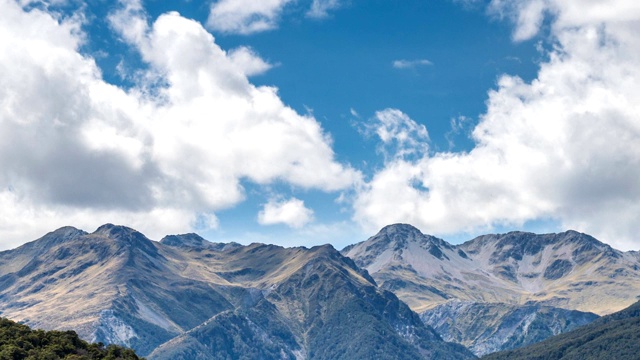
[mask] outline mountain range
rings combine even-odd
[[[503,303],[517,305],[538,304],[605,315],[628,307],[640,298],[640,259],[637,252],[624,252],[616,250],[588,235],[572,231],[562,233],[540,235],[521,232],[493,235],[485,235],[455,246],[435,237],[423,234],[413,226],[402,224],[386,226],[376,235],[363,242],[352,245],[342,250],[343,254],[353,259],[358,266],[368,271],[381,287],[394,292],[415,311],[422,312],[440,304],[455,300],[485,303]]]
[[[284,248],[272,245],[212,244],[194,234],[170,236],[159,242],[152,241],[133,229],[107,224],[90,234],[71,227],[62,228],[18,248],[0,253],[0,308],[3,316],[37,328],[52,329],[74,329],[82,338],[95,342],[113,343],[130,347],[150,359],[341,359],[367,358],[388,359],[465,359],[475,357],[463,346],[446,342],[391,292],[380,289],[369,275],[329,245],[310,248]]]
[[[154,242],[132,228],[107,224],[90,233],[71,227],[61,228],[18,248],[0,253],[0,315],[40,329],[74,329],[84,340],[123,345],[152,360],[161,359],[466,359],[529,345],[572,330],[634,303],[640,293],[640,257],[637,252],[620,252],[590,236],[573,231],[541,235],[520,232],[481,236],[458,246],[422,233],[411,225],[397,224],[384,227],[377,235],[337,252],[331,245],[288,248],[263,244],[212,243],[195,234],[171,235]]]
[[[365,241],[346,247],[341,253],[353,259],[358,266],[367,270],[382,288],[393,292],[419,314],[425,323],[433,327],[444,340],[462,344],[479,356],[532,344],[589,323],[600,316],[628,307],[640,298],[640,260],[637,252],[623,252],[616,250],[588,235],[572,231],[556,234],[537,234],[517,232],[481,236],[459,245],[452,245],[441,239],[424,234],[411,225],[395,224],[383,228],[379,233]]]

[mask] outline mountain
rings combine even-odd
[[[483,357],[483,359],[496,360],[507,359],[512,360],[525,359],[529,360],[546,359],[580,360],[601,359],[640,359],[640,301],[621,311],[601,318],[591,323],[564,334],[550,338],[542,342],[516,350],[496,353]]]
[[[422,313],[421,318],[428,325],[432,326],[442,337],[446,341],[456,342],[465,346],[477,356],[481,356],[503,350],[509,350],[536,343],[552,336],[564,333],[591,322],[598,318],[596,314],[538,305],[515,305],[491,303],[480,303],[453,301],[435,307]]]
[[[637,252],[620,252],[588,235],[572,231],[556,234],[539,235],[521,232],[481,236],[460,245],[455,246],[435,237],[425,235],[411,225],[397,224],[385,227],[376,235],[363,242],[345,248],[342,253],[355,261],[357,265],[367,270],[381,287],[394,292],[415,311],[422,312],[440,304],[455,300],[485,303],[503,303],[516,305],[539,304],[603,315],[625,308],[636,301],[640,292],[640,260]]]
[[[572,231],[556,234],[539,235],[521,232],[480,236],[463,244],[455,246],[435,237],[423,234],[413,226],[402,224],[386,226],[376,235],[363,242],[346,247],[341,252],[354,260],[357,265],[367,270],[382,288],[393,292],[414,310],[446,340],[463,344],[478,355],[523,346],[569,330],[594,319],[594,314],[605,315],[630,305],[640,298],[640,259],[637,252],[620,252],[588,235]]]
[[[350,359],[354,358],[403,359],[467,359],[475,357],[462,346],[445,342],[406,305],[390,292],[379,288],[370,275],[330,246],[289,248],[260,244],[247,245],[211,243],[194,234],[167,236],[160,242],[152,241],[134,229],[107,224],[90,234],[70,227],[63,228],[13,250],[0,252],[0,310],[3,316],[45,329],[75,329],[83,339],[128,346],[151,359]]]
[[[133,348],[139,353],[145,355],[158,345],[199,324],[217,313],[234,307],[224,295],[208,282],[181,276],[167,257],[171,252],[162,252],[158,245],[133,229],[111,225],[104,225],[91,234],[72,228],[62,228],[17,249],[0,253],[0,309],[2,315],[38,328],[51,329],[73,329],[84,339],[93,342],[113,343]]]

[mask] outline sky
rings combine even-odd
[[[456,244],[482,234],[518,230],[546,233],[572,229],[590,234],[620,250],[640,250],[640,36],[640,3],[635,0],[269,0],[119,0],[0,0],[0,250],[12,248],[67,224],[90,232],[106,222],[134,227],[156,241],[169,234],[195,232],[212,241],[307,246],[330,243],[338,248],[367,239],[385,225],[402,222]]]

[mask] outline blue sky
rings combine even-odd
[[[265,242],[289,246],[331,243],[339,248],[366,238],[388,223],[407,222],[456,244],[482,233],[515,230],[550,232],[572,229],[587,232],[621,249],[639,248],[640,174],[639,45],[635,35],[640,27],[640,7],[631,1],[615,0],[605,7],[586,0],[424,0],[287,0],[149,1],[1,0],[0,81],[5,90],[0,92],[0,240],[0,248],[10,248],[66,224],[89,230],[107,222],[129,225],[156,239],[166,234],[196,231],[212,241]]]

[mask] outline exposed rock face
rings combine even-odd
[[[366,241],[345,248],[342,253],[351,258],[360,266],[368,270],[381,287],[393,291],[416,311],[420,312],[452,300],[492,303],[520,304],[537,303],[557,307],[596,313],[601,315],[617,311],[635,302],[640,291],[640,261],[636,252],[623,252],[613,249],[590,236],[573,231],[557,234],[538,235],[529,233],[513,232],[507,234],[482,236],[457,246],[451,245],[442,240],[425,235],[408,224],[389,225]]]
[[[587,325],[561,335],[555,336],[536,344],[515,350],[501,352],[489,355],[483,358],[495,360],[556,359],[572,360],[593,359],[637,359],[640,352],[640,301],[619,312],[605,316]]]
[[[17,249],[0,253],[0,310],[4,316],[44,329],[74,329],[85,339],[129,346],[152,359],[218,359],[222,358],[307,359],[373,358],[382,359],[458,359],[473,358],[472,354],[460,345],[446,343],[412,311],[392,293],[380,289],[367,273],[330,246],[289,249],[271,245],[212,244],[194,234],[165,237],[161,243],[152,241],[133,229],[107,224],[90,234],[71,228],[60,229]]]
[[[421,314],[423,321],[434,328],[442,337],[446,341],[451,341],[464,345],[476,355],[481,356],[498,351],[509,350],[536,343],[550,337],[569,331],[593,321],[599,317],[595,314],[538,305],[513,305],[480,303],[453,301],[428,310]]]

